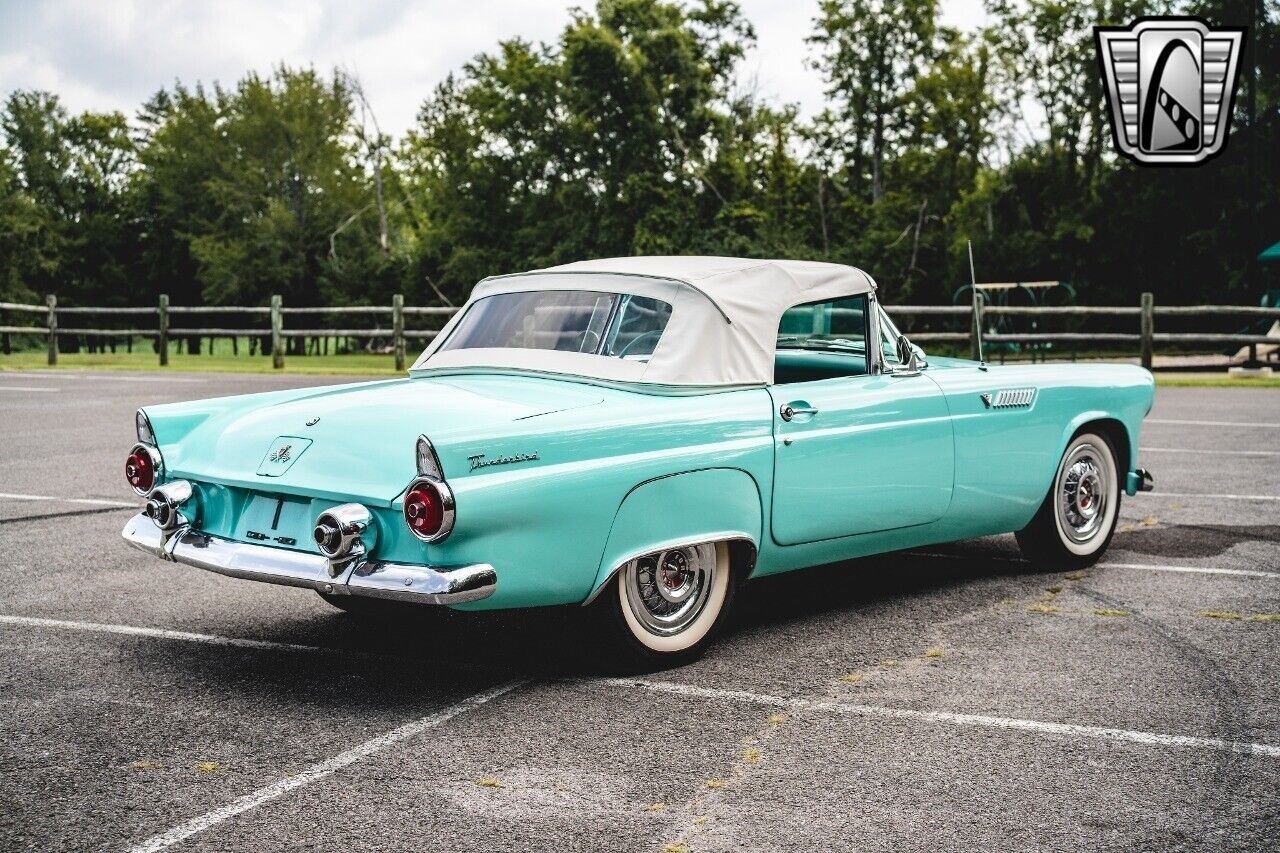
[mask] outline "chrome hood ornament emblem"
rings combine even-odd
[[[1210,29],[1202,20],[1186,17],[1142,18],[1127,27],[1094,27],[1096,46],[1108,102],[1114,141],[1121,154],[1145,165],[1195,165],[1219,154],[1225,145],[1229,129],[1245,28]]]
[[[313,442],[309,439],[286,435],[277,437],[271,444],[261,461],[256,472],[258,476],[277,477],[283,475],[303,454]]]

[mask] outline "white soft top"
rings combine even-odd
[[[875,286],[870,276],[857,268],[824,262],[685,256],[650,256],[593,260],[484,279],[474,289],[468,301],[412,366],[415,372],[469,372],[468,368],[498,368],[573,375],[612,381],[674,386],[764,385],[772,383],[776,340],[783,312],[798,305],[871,293]],[[472,304],[495,294],[536,290],[576,290],[621,293],[660,299],[672,305],[672,315],[652,355],[647,361],[580,353],[524,348],[474,348],[437,351]]]

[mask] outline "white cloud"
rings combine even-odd
[[[500,40],[517,36],[533,42],[555,40],[570,18],[570,8],[591,3],[556,0],[429,0],[415,3],[410,0],[278,0],[272,3],[224,0],[215,3],[144,0],[0,0],[0,94],[21,88],[39,88],[57,93],[70,110],[120,110],[130,115],[155,91],[176,81],[232,84],[250,70],[266,72],[279,63],[328,70],[338,65],[359,75],[385,130],[399,134],[411,125],[421,104],[439,82],[478,53],[492,50]],[[743,65],[744,80],[753,80],[762,97],[797,104],[808,114],[822,102],[822,79],[805,63],[811,52],[805,42],[817,10],[816,0],[739,0],[758,34],[758,45]],[[966,28],[982,22],[981,0],[944,0],[943,21]]]

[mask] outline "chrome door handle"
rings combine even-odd
[[[780,408],[779,413],[782,419],[789,422],[797,415],[808,415],[817,416],[819,409],[811,407],[795,407],[791,404],[785,404]]]

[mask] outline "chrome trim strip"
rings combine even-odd
[[[486,564],[440,567],[374,561],[363,563],[336,579],[329,576],[329,559],[321,555],[226,540],[193,530],[181,530],[165,541],[164,535],[148,517],[140,513],[125,525],[121,535],[127,543],[154,556],[226,576],[282,585],[315,589],[328,594],[347,594],[429,604],[455,604],[487,598],[496,590],[497,578],[495,568]]]
[[[890,372],[889,366],[885,363],[883,348],[881,344],[880,316],[881,308],[874,292],[868,292],[867,301],[869,307],[867,321],[867,338],[864,342],[864,353],[868,375],[880,375]],[[871,341],[875,342],[875,356],[871,352]]]
[[[685,396],[732,392],[747,389],[763,388],[773,383],[755,382],[720,385],[669,385],[636,381],[612,380],[567,373],[511,367],[470,365],[447,367],[412,367],[409,372],[412,378],[426,378],[438,376],[498,375],[531,376],[645,394],[658,394],[666,396]]]
[[[985,405],[989,408],[997,409],[1004,408],[1023,408],[1030,407],[1035,401],[1037,389],[1033,387],[1024,387],[1026,388],[1001,389],[994,395],[994,399],[988,400],[988,395],[982,398]]]
[[[371,561],[359,565],[349,578],[345,588],[353,594],[386,599],[437,604],[459,603],[483,599],[491,595],[496,587],[496,573],[492,566],[485,564],[475,564],[443,570],[379,561]]]
[[[438,454],[429,438],[424,434],[420,434],[415,445],[415,461],[417,473],[421,476],[430,476],[442,481],[445,479],[443,469]]]
[[[158,445],[153,429],[150,423],[149,418],[143,409],[140,408],[135,411],[135,425],[138,442],[152,446]]]

